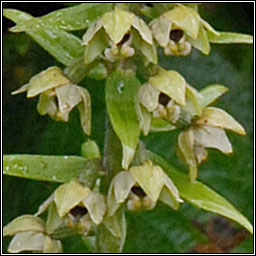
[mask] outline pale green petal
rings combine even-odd
[[[194,135],[192,130],[188,130],[186,131],[182,131],[179,136],[178,139],[178,145],[179,149],[183,156],[186,162],[189,166],[190,179],[192,182],[196,179],[197,173],[197,164],[194,151]]]
[[[77,87],[80,92],[81,98],[82,98],[82,102],[78,104],[78,109],[80,113],[80,115],[81,125],[83,129],[85,134],[90,135],[91,131],[91,100],[89,92],[84,88],[79,86]]]
[[[166,204],[167,205],[175,210],[177,210],[179,207],[179,202],[176,201],[173,197],[169,191],[166,187],[165,187],[164,186],[159,197],[159,200]]]
[[[106,32],[109,36],[113,42],[114,44],[118,44],[123,38],[125,34],[129,31],[131,26],[133,22],[133,15],[132,15],[128,12],[119,9],[115,9],[114,11],[106,13],[102,18],[102,24]]]
[[[185,80],[178,72],[174,71],[167,71],[163,69],[159,69],[158,74],[152,77],[150,77],[149,82],[151,84],[156,88],[167,95],[174,100],[179,104],[183,106],[185,105],[185,94],[186,84]]]
[[[241,135],[246,135],[246,133],[244,129],[233,117],[223,110],[218,108],[212,107],[208,107],[203,110],[203,114],[201,118],[197,121],[197,124],[202,125],[208,125],[221,128],[230,130],[237,133]]]
[[[168,122],[163,120],[164,119],[156,118],[152,118],[151,127],[150,126],[150,131],[155,132],[162,132],[169,131],[177,129],[177,127]]]
[[[78,86],[71,84],[66,84],[55,89],[57,98],[58,100],[58,104],[60,112],[69,112],[82,100],[80,95],[80,91],[78,90]]]
[[[69,79],[64,76],[61,69],[57,67],[49,67],[49,68],[32,77],[29,83],[29,87],[27,93],[27,97],[33,97],[41,93],[53,88],[70,83]]]
[[[187,35],[194,39],[196,39],[198,35],[199,29],[200,16],[199,16],[197,12],[190,8],[183,6],[179,5],[181,6],[176,7],[169,11],[163,15],[178,27],[182,29]]]
[[[152,44],[153,42],[153,40],[151,31],[148,26],[143,20],[138,17],[134,15],[133,18],[133,22],[132,26],[138,31],[144,41],[145,41],[149,44]]]
[[[208,156],[208,153],[204,146],[197,144],[195,146],[195,154],[198,164],[199,164],[206,160]]]
[[[96,142],[92,140],[88,139],[85,143],[82,144],[81,149],[81,155],[87,159],[92,159],[96,158],[100,159],[101,157],[100,151],[98,146]]]
[[[83,203],[87,209],[93,222],[97,225],[101,222],[106,211],[105,197],[99,193],[92,191],[91,191],[87,197],[83,200]]]
[[[14,95],[25,92],[27,91],[30,85],[29,83],[24,85],[23,86],[16,90],[11,93],[13,95]]]
[[[102,28],[102,24],[101,20],[96,20],[98,21],[93,22],[87,30],[83,37],[83,44],[86,45],[87,45],[90,40],[91,42],[91,40],[98,31]]]
[[[180,198],[179,193],[179,192],[177,188],[170,178],[165,174],[164,175],[164,184],[165,186],[169,191],[174,198],[178,203],[182,203],[184,201]]]
[[[212,84],[201,90],[200,93],[203,97],[200,103],[202,107],[205,107],[211,104],[212,103],[224,94],[230,90],[226,87],[222,85],[216,84]]]
[[[121,228],[119,223],[118,218],[115,213],[115,215],[111,216],[105,218],[103,223],[106,227],[111,233],[114,237],[121,237]]]
[[[107,216],[113,216],[117,210],[120,206],[121,205],[116,202],[116,200],[114,190],[114,184],[116,180],[116,177],[114,177],[111,183],[108,191],[107,200]]]
[[[103,51],[107,48],[109,44],[108,44],[106,36],[103,30],[99,30],[96,34],[88,43],[85,48],[84,59],[84,61],[86,65],[90,63],[96,59],[97,57],[101,55]]]
[[[121,171],[123,172],[119,172],[115,178],[114,187],[114,192],[117,203],[123,203],[126,199],[131,189],[135,183],[135,181],[131,175],[130,172],[126,171]]]
[[[13,253],[18,253],[24,251],[35,251],[39,252],[43,250],[45,236],[44,234],[30,231],[26,232],[23,232],[15,235],[11,241],[8,248],[8,252]]]
[[[70,182],[62,185],[57,188],[54,194],[54,200],[56,204],[58,213],[60,217],[62,217],[66,215],[71,209],[77,205],[89,195],[90,189],[83,186],[79,183],[75,181]]]
[[[145,192],[150,198],[153,202],[156,202],[159,197],[159,196],[164,184],[164,173],[162,169],[158,166],[154,166],[148,163],[143,164],[145,165],[138,166],[134,166],[130,168],[130,172],[132,176]]]
[[[43,253],[62,253],[62,246],[61,241],[57,240],[54,240],[47,236],[45,236],[44,244],[43,249]]]
[[[36,211],[35,216],[41,215],[44,211],[48,209],[48,208],[52,202],[54,198],[54,194],[51,194],[39,207],[37,213]]]
[[[207,33],[206,32],[202,25],[200,25],[199,29],[199,33],[197,38],[196,39],[190,38],[188,38],[188,42],[190,42],[194,48],[195,48],[203,53],[203,54],[208,55],[210,51],[210,46]]]
[[[217,36],[220,36],[220,33],[213,28],[209,23],[201,18],[200,20],[201,24],[202,26],[203,24],[203,27],[212,33]]]
[[[142,105],[150,112],[152,112],[157,108],[160,91],[150,84],[148,83],[146,84],[144,84],[139,90],[139,100]]]
[[[58,111],[56,103],[55,98],[54,96],[49,96],[46,94],[42,93],[41,95],[40,93],[39,100],[37,106],[37,110],[40,115],[44,115],[49,114],[52,118],[55,117]]]
[[[208,38],[211,43],[228,44],[244,43],[247,44],[253,44],[253,36],[245,34],[236,33],[228,32],[219,32],[219,36],[216,35],[209,31],[206,33],[208,34]]]
[[[220,128],[213,127],[205,125],[199,128],[195,128],[194,130],[195,144],[201,145],[207,148],[214,148],[218,149],[223,152],[223,153],[228,154],[232,153],[232,146],[224,130]]]
[[[170,20],[166,19],[164,15],[162,15],[158,18],[153,20],[150,24],[151,29],[154,37],[157,41],[158,43],[161,47],[165,47],[168,45],[172,24]]]
[[[47,219],[46,222],[46,232],[47,234],[51,234],[58,228],[63,224],[64,224],[64,221],[58,214],[56,206],[54,202],[52,202],[49,208],[48,213]]]
[[[23,215],[21,216],[16,218],[6,225],[3,229],[3,236],[11,236],[16,234],[17,233],[28,231],[40,232],[44,232],[45,230],[45,225],[42,219],[33,215]]]

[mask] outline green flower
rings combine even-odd
[[[86,47],[84,59],[86,64],[88,64],[92,62],[104,52],[102,57],[110,62],[114,62],[121,59],[132,57],[137,49],[147,60],[147,62],[157,63],[157,54],[153,43],[152,34],[146,23],[141,19],[132,13],[116,8],[116,9],[103,15],[100,19],[94,22],[88,29],[83,37],[83,43]]]
[[[205,21],[204,21],[194,9],[180,4],[179,4],[169,11],[166,12],[159,17],[153,20],[150,24],[152,31],[154,37],[160,46],[164,49],[164,53],[167,55],[186,56],[190,54],[192,46],[199,50],[203,53],[207,55],[210,51],[210,46],[206,30],[210,31],[210,32],[216,36],[221,35],[216,31]]]
[[[84,88],[76,85],[71,82],[63,73],[61,69],[57,67],[49,67],[49,68],[32,77],[28,84],[26,84],[19,89],[13,92],[13,95],[27,91],[27,98],[36,97],[34,96],[40,95],[39,100],[37,107],[38,112],[42,115],[48,114],[51,118],[57,121],[62,121],[67,122],[69,118],[69,114],[76,105],[80,113],[81,123],[83,129],[86,134],[90,135],[91,129],[91,104],[90,95],[88,91]]]
[[[62,253],[62,245],[60,241],[52,239],[50,234],[47,232],[44,221],[38,217],[31,215],[24,215],[15,219],[5,226],[3,230],[3,236],[14,236],[10,243],[8,247],[8,252],[13,253],[17,253],[25,251],[31,251],[35,253]]]
[[[150,161],[146,161],[143,165],[135,166],[131,167],[128,171],[122,171],[117,174],[112,181],[109,190],[107,198],[108,212],[108,216],[112,216],[120,206],[123,202],[127,201],[127,206],[128,210],[134,211],[139,210],[150,210],[154,208],[158,199],[173,208],[178,209],[180,203],[183,202],[176,187],[168,176],[164,172],[161,167],[153,165]]]

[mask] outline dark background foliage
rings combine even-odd
[[[163,67],[179,71],[194,88],[200,89],[209,84],[218,83],[226,86],[231,90],[217,104],[235,117],[245,128],[247,132],[247,137],[227,133],[233,145],[234,153],[228,157],[214,150],[209,151],[209,160],[200,167],[199,180],[211,187],[230,201],[252,222],[253,218],[253,70],[253,47],[246,45],[212,45],[212,50],[209,56],[204,56],[194,49],[188,58],[165,58],[160,50],[160,62]],[[7,29],[13,25],[8,19],[3,18],[3,119],[3,154],[19,153],[26,154],[70,155],[80,155],[80,146],[86,138],[81,129],[78,114],[75,110],[68,123],[57,123],[44,116],[40,116],[36,111],[37,99],[26,100],[25,95],[10,96],[10,93],[25,83],[35,74],[51,65],[59,65],[52,57],[35,43],[26,34],[10,34]],[[168,253],[192,251],[196,244],[208,241],[206,236],[199,232],[212,220],[213,214],[202,211],[184,203],[179,211],[175,212],[160,203],[153,211],[133,214],[127,212],[128,227],[127,240],[125,245],[124,252],[136,253]],[[3,180],[3,226],[21,214],[33,214],[42,201],[48,197],[57,185],[45,182],[40,182],[5,176]],[[207,3],[200,6],[200,14],[218,30],[253,34],[253,3]],[[86,78],[82,83],[90,92],[92,97],[93,123],[92,137],[103,149],[105,107],[104,94],[104,84]],[[175,152],[176,132],[169,133],[155,133],[143,139],[147,147],[163,156],[175,166],[184,171],[185,167],[177,158]],[[4,8],[14,8],[28,12],[35,16],[39,16],[54,10],[65,7],[63,3],[3,3]],[[79,237],[73,237],[64,241],[64,252],[85,252],[83,243]],[[234,248],[231,252],[248,253],[253,251],[252,236],[248,235],[242,243]],[[228,233],[226,239],[223,239],[223,244],[232,238],[232,234]],[[4,242],[4,253],[10,240],[6,238]],[[202,228],[198,228],[198,222]]]

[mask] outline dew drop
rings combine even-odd
[[[120,95],[121,94],[122,94],[124,86],[124,82],[122,81],[121,81],[118,86],[117,88]]]
[[[68,159],[68,156],[65,156],[62,158],[67,159]]]

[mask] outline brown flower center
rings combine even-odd
[[[176,29],[174,30],[172,30],[170,34],[170,39],[174,41],[175,42],[179,42],[182,37],[183,37],[184,33],[182,30]]]
[[[70,210],[70,214],[72,214],[75,218],[79,218],[78,219],[87,214],[88,211],[85,207],[77,206],[75,207]]]
[[[146,194],[142,188],[138,186],[133,186],[131,190],[133,193],[142,198],[143,198],[147,195]]]
[[[163,93],[160,93],[158,100],[158,102],[164,106],[166,106],[170,100],[170,97],[167,95]]]
[[[130,33],[126,33],[123,37],[121,41],[116,45],[119,47],[121,47],[124,43],[128,41],[130,37]]]

